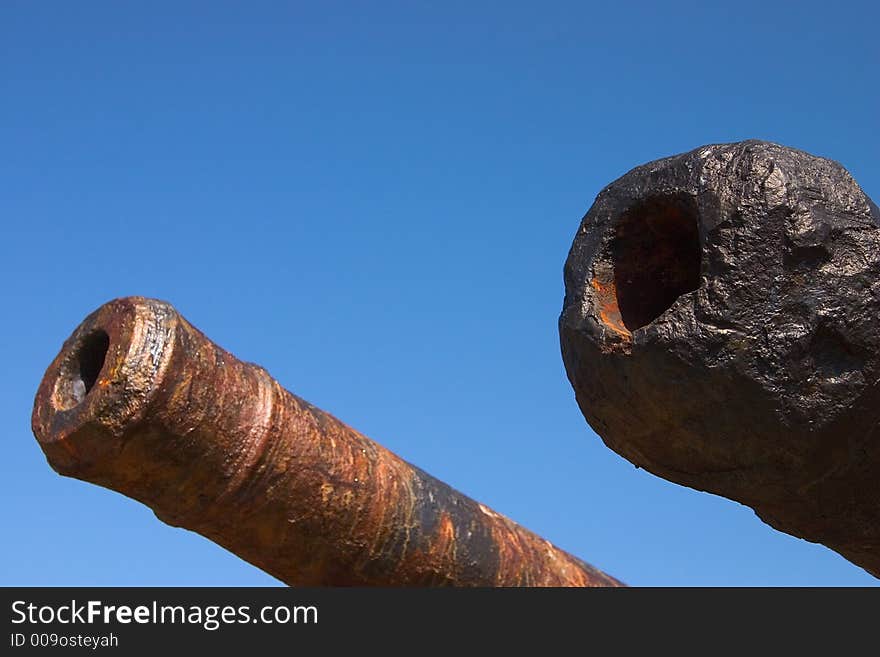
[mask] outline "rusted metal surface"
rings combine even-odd
[[[196,531],[285,582],[294,585],[467,586],[620,586],[619,582],[413,466],[336,419],[283,389],[262,367],[240,361],[210,341],[165,302],[133,297],[112,301],[91,314],[72,334],[45,374],[35,400],[32,428],[51,466],[60,473],[116,490],[149,506],[163,522]]]
[[[826,545],[880,578],[880,211],[841,164],[769,142],[748,141],[707,146],[637,167],[602,190],[581,224],[565,266],[566,297],[559,324],[563,360],[583,415],[608,446],[638,466],[674,482],[722,495],[752,507],[763,520],[782,531]]]

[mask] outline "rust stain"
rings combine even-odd
[[[618,300],[616,287],[613,281],[602,281],[598,276],[594,276],[591,280],[591,285],[595,292],[596,304],[600,319],[606,327],[627,340],[631,340],[631,333],[626,327],[623,322],[618,304]]]
[[[450,514],[447,512],[441,512],[438,524],[437,532],[432,540],[426,555],[428,559],[442,563],[454,563],[455,559],[456,533]]]

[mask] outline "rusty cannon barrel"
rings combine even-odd
[[[111,301],[94,312],[76,329],[47,370],[36,395],[32,428],[51,466],[60,473],[116,490],[149,506],[163,522],[197,532],[291,585],[468,586],[620,586],[619,582],[413,466],[351,428],[282,388],[262,367],[240,361],[210,341],[164,301],[133,297]]]
[[[671,481],[733,499],[754,509],[760,518],[777,529],[829,547],[876,576],[880,576],[880,212],[841,164],[761,140],[708,146],[637,167],[602,190],[580,225],[565,266],[565,303],[558,323],[564,364],[586,420],[609,447],[634,464]]]

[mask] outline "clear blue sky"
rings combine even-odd
[[[709,143],[760,137],[840,160],[875,199],[880,196],[877,7],[868,0],[857,2],[626,3],[320,2],[0,2],[0,263],[4,292],[0,417],[3,423],[1,585],[259,585],[277,582],[195,534],[165,526],[138,502],[52,472],[29,429],[33,396],[45,368],[81,318],[112,297],[136,294],[167,299],[216,342],[244,359],[262,364],[286,387],[349,423],[429,472],[632,585],[875,585],[879,582],[827,549],[775,532],[742,506],[657,479],[610,452],[587,426],[577,407],[560,358],[556,323],[563,296],[562,265],[580,220],[601,187],[640,163]]]

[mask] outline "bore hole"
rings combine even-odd
[[[630,332],[652,323],[681,296],[699,288],[701,252],[698,224],[698,213],[694,198],[684,195],[651,198],[641,202],[622,215],[618,222],[611,250],[617,299],[622,322]]]
[[[59,407],[65,410],[73,407],[82,402],[94,386],[103,367],[110,341],[107,333],[102,330],[98,330],[86,336],[70,361],[63,367],[61,377],[56,388],[56,402]]]

